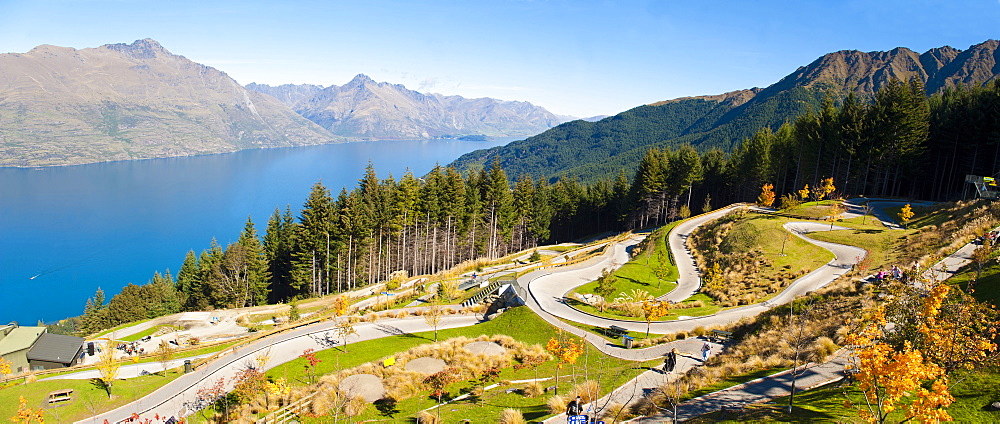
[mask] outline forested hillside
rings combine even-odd
[[[371,166],[357,188],[334,196],[318,182],[296,217],[289,209],[274,211],[261,238],[249,219],[239,241],[224,247],[214,243],[199,255],[190,251],[176,277],[157,274],[146,286],[128,286],[105,306],[101,295],[90,301],[80,326],[86,333],[128,321],[180,311],[249,306],[341,291],[388,279],[393,272],[404,271],[410,275],[435,273],[474,258],[495,258],[543,243],[567,241],[602,232],[655,226],[736,201],[755,201],[764,183],[772,183],[777,194],[793,204],[801,191],[831,177],[840,195],[903,196],[937,199],[954,198],[961,194],[964,174],[995,175],[1000,167],[1000,81],[985,86],[952,89],[928,98],[920,81],[889,81],[868,105],[849,95],[839,107],[828,97],[818,112],[808,112],[774,131],[764,126],[730,154],[715,148],[701,154],[687,144],[675,149],[647,149],[631,179],[623,168],[587,185],[572,178],[509,181],[507,174],[497,163],[464,176],[454,167],[439,167],[420,179],[411,174],[380,180]],[[618,116],[619,130],[626,134],[630,120]],[[699,100],[689,104],[693,109],[708,104]]]
[[[765,126],[773,130],[809,111],[818,111],[825,96],[831,96],[838,105],[851,95],[861,103],[870,103],[877,92],[892,81],[919,80],[929,96],[957,86],[977,86],[996,79],[1000,71],[997,59],[999,42],[990,40],[963,51],[949,47],[936,48],[920,54],[905,48],[884,52],[841,51],[824,55],[812,63],[795,71],[769,87],[738,91],[722,95],[687,98],[641,106],[592,124],[578,121],[563,124],[536,136],[496,148],[468,153],[452,163],[461,170],[478,169],[495,160],[512,176],[528,175],[548,178],[552,181],[561,176],[572,176],[591,183],[622,168],[630,173],[637,169],[639,160],[649,148],[673,148],[688,143],[703,153],[715,148],[730,152]]]

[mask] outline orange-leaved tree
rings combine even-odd
[[[866,314],[861,329],[847,336],[847,344],[855,346],[855,355],[848,367],[856,371],[855,377],[865,401],[856,403],[846,402],[847,406],[857,408],[862,419],[872,423],[885,423],[890,412],[902,407],[906,409],[904,413],[906,420],[915,419],[926,421],[947,421],[951,418],[944,409],[954,401],[948,390],[944,369],[928,360],[921,351],[913,346],[910,341],[904,341],[902,346],[895,347],[884,341],[887,320],[884,307],[880,306]],[[904,396],[911,396],[915,399],[907,406],[901,401]],[[930,389],[925,388],[929,383]]]
[[[14,416],[10,418],[10,421],[19,424],[28,424],[35,423],[44,424],[44,410],[40,408],[36,410],[27,406],[27,401],[23,396],[19,396],[19,406]]]
[[[827,178],[821,179],[819,187],[815,187],[813,194],[816,198],[816,200],[822,200],[831,194],[831,193],[837,189],[834,185],[834,179],[831,177]]]
[[[771,207],[775,200],[775,194],[773,190],[773,185],[769,183],[765,183],[762,187],[761,192],[757,200],[758,205],[765,207]]]
[[[647,323],[647,329],[646,338],[649,338],[649,332],[652,321],[668,315],[671,303],[663,301],[657,301],[650,299],[648,299],[643,301],[642,307],[643,315]]]
[[[926,358],[941,367],[947,375],[958,369],[972,369],[977,365],[994,360],[998,347],[995,342],[999,324],[997,311],[990,305],[979,302],[971,296],[959,290],[952,290],[947,284],[936,284],[929,291],[920,314],[921,321],[917,328],[919,335],[918,339]]]
[[[571,338],[562,341],[562,333],[559,339],[551,337],[546,346],[546,350],[554,356],[559,362],[556,371],[556,394],[558,394],[559,371],[564,364],[575,364],[578,358],[584,352],[584,347],[582,339],[578,344]]]

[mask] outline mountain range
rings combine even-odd
[[[273,87],[262,84],[248,84],[247,88],[268,94],[282,101],[298,113],[339,136],[369,139],[400,139],[453,138],[465,136],[510,137],[534,135],[573,118],[556,116],[543,108],[525,102],[496,100],[491,98],[466,99],[460,96],[445,96],[438,94],[426,94],[408,89],[402,85],[375,81],[364,74],[360,74],[343,86],[332,85],[324,88],[313,85],[284,85]]]
[[[826,54],[765,88],[753,88],[716,95],[681,98],[640,106],[596,122],[574,121],[562,124],[538,135],[503,146],[469,153],[452,163],[460,169],[479,168],[493,161],[500,163],[510,176],[528,175],[549,177],[572,176],[587,181],[615,175],[621,170],[633,171],[644,153],[651,147],[672,147],[690,143],[701,151],[716,148],[728,151],[765,125],[774,128],[808,110],[816,110],[826,95],[839,99],[851,91],[863,99],[871,99],[876,91],[891,79],[906,81],[915,78],[924,82],[928,94],[939,93],[948,87],[984,84],[1000,76],[1000,54],[997,40],[988,40],[964,50],[946,46],[929,50],[921,54],[902,47],[886,52],[865,52],[847,50]]]
[[[394,84],[377,83],[362,74],[344,86],[286,85],[273,87],[257,84],[245,88],[225,73],[170,52],[154,40],[146,39],[127,44],[114,44],[82,49],[42,45],[26,53],[0,54],[0,166],[47,166],[231,152],[243,149],[311,145],[338,142],[380,139],[463,137],[477,138],[523,136],[536,134],[571,118],[560,117],[529,103],[419,93]]]
[[[154,40],[146,39],[129,44],[110,44],[95,48],[79,49],[43,45],[23,54],[0,54],[0,166],[43,166],[231,152],[239,149],[320,144],[343,140],[297,114],[274,98],[246,89],[223,72],[170,53]]]

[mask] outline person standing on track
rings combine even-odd
[[[676,365],[677,359],[678,349],[674,348],[669,352],[667,353],[664,362],[664,366],[663,370],[667,373],[672,373]]]

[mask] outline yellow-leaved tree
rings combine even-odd
[[[834,180],[831,176],[827,178],[821,179],[819,187],[815,187],[813,195],[816,196],[816,200],[822,200],[828,197],[832,193],[837,189],[834,184]]]
[[[947,375],[958,369],[972,369],[977,365],[994,360],[998,347],[995,342],[999,325],[997,311],[990,305],[979,302],[971,296],[959,290],[952,290],[947,284],[936,284],[931,288],[920,313],[920,322],[917,327],[919,335],[918,340],[923,349],[926,359],[940,366]]]
[[[34,409],[27,406],[27,401],[23,396],[19,396],[19,406],[14,416],[10,418],[10,421],[19,424],[28,424],[35,423],[44,424],[44,411],[42,408]]]
[[[885,329],[888,323],[884,306],[878,306],[866,314],[861,323],[861,328],[847,337],[847,344],[855,346],[855,356],[847,367],[856,371],[855,378],[864,397],[863,402],[847,402],[847,406],[857,408],[862,419],[872,423],[885,423],[890,413],[898,409],[904,409],[904,420],[914,419],[929,422],[951,420],[945,408],[955,401],[948,390],[948,381],[944,368],[936,364],[908,340],[904,341],[901,346],[894,346],[886,342]],[[938,305],[946,292],[932,290],[930,295],[925,298],[920,318],[925,319],[938,313],[940,309],[934,305]],[[905,403],[903,397],[913,397],[913,402]]]
[[[808,199],[810,194],[809,184],[806,184],[803,189],[797,191],[801,199],[804,200]]]
[[[909,221],[914,217],[915,213],[914,213],[910,204],[905,204],[901,209],[898,214],[898,218],[899,218],[904,228],[908,225]]]
[[[562,340],[562,333],[559,338],[550,338],[546,346],[546,350],[554,356],[559,362],[556,371],[556,395],[558,392],[559,370],[566,364],[575,364],[580,355],[584,352],[584,345],[582,340],[578,343],[571,338]]]
[[[642,307],[643,315],[647,323],[647,329],[646,338],[648,338],[651,324],[652,321],[668,315],[670,306],[670,302],[652,300],[652,299],[643,300]]]

